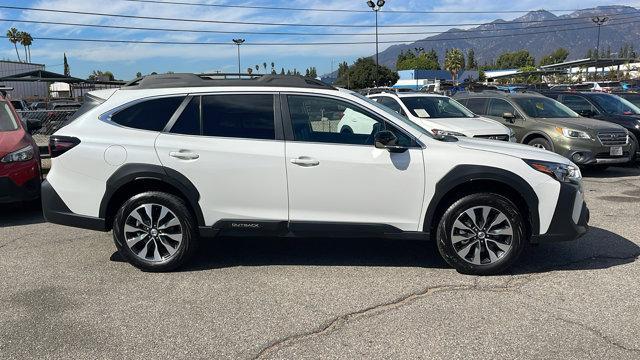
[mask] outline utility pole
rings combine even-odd
[[[245,41],[245,39],[237,38],[239,39],[232,39],[232,40],[237,46],[238,65],[238,78],[241,78],[241,70],[240,51],[240,45],[244,43]]]
[[[377,87],[379,80],[378,68],[379,64],[379,56],[378,33],[378,13],[385,4],[385,0],[377,0],[376,4],[372,0],[368,0],[367,4],[375,13],[375,32],[376,54],[375,79],[374,86]]]

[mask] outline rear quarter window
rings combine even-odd
[[[168,97],[145,100],[134,104],[124,109],[117,112],[111,116],[111,121],[119,125],[131,128],[153,131],[161,131],[186,97],[182,96],[180,97]]]

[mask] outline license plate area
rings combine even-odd
[[[623,155],[623,151],[621,146],[615,146],[610,148],[610,156],[621,156]]]

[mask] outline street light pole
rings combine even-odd
[[[385,0],[378,0],[375,4],[372,0],[368,0],[367,4],[375,13],[375,32],[376,54],[375,79],[374,87],[378,87],[379,77],[378,71],[379,63],[379,52],[378,29],[378,11],[385,5]]]
[[[238,76],[240,79],[241,75],[241,70],[240,51],[240,45],[244,43],[246,39],[242,39],[238,38],[239,39],[232,39],[232,40],[237,46],[238,64]]]
[[[597,62],[600,57],[599,47],[600,43],[600,40],[601,26],[609,20],[609,18],[604,16],[603,17],[597,16],[596,16],[592,18],[592,20],[597,27],[597,43],[596,52],[595,56],[596,60],[594,75],[594,80],[598,81],[597,80]]]

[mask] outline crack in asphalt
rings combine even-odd
[[[329,334],[345,326],[351,321],[373,317],[404,306],[416,301],[440,292],[465,291],[508,292],[521,293],[521,289],[526,285],[534,281],[550,276],[556,271],[562,268],[584,262],[598,260],[608,261],[613,260],[637,260],[640,256],[640,252],[625,256],[594,256],[559,264],[546,266],[526,275],[513,275],[504,283],[499,285],[483,286],[479,285],[481,277],[477,276],[471,285],[441,285],[429,287],[419,292],[414,292],[391,301],[375,305],[359,310],[338,316],[327,323],[313,330],[295,334],[276,340],[259,351],[253,359],[261,359],[284,348],[306,340]],[[628,351],[640,353],[640,349],[625,346],[611,337],[596,329],[577,321],[562,317],[556,314],[551,314],[551,317],[559,321],[578,326],[592,333],[613,346]],[[535,306],[534,307],[544,313],[549,313],[542,310]]]

